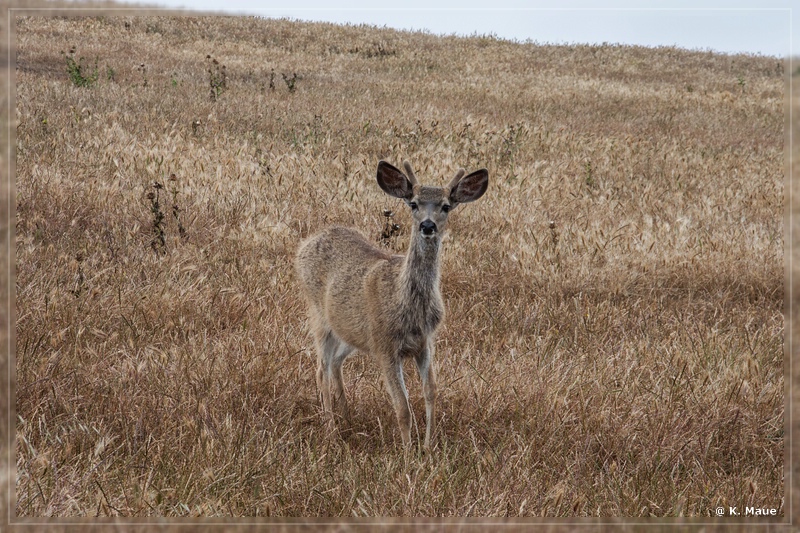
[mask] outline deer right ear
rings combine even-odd
[[[377,181],[382,190],[391,196],[402,199],[409,200],[413,197],[412,184],[403,172],[392,165],[384,161],[380,161],[377,170]]]

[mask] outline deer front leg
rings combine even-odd
[[[433,360],[435,351],[433,339],[429,339],[425,347],[415,359],[421,379],[426,408],[426,428],[424,444],[425,449],[429,450],[434,429],[436,386],[435,372]]]
[[[407,392],[404,382],[402,367],[402,361],[399,357],[393,356],[385,356],[382,360],[382,371],[384,379],[394,407],[401,433],[403,443],[406,447],[411,444],[411,415]]]

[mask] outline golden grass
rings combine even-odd
[[[785,64],[770,58],[617,46],[534,46],[481,37],[455,38],[371,28],[237,18],[92,17],[17,19],[16,240],[16,515],[23,516],[462,516],[711,517],[718,506],[774,508],[784,516],[784,116]],[[354,422],[342,436],[327,435],[316,391],[312,348],[290,263],[299,239],[332,223],[355,226],[379,239],[383,208],[396,209],[402,226],[408,215],[374,183],[375,166],[382,157],[396,164],[408,157],[423,180],[443,182],[459,167],[490,169],[490,189],[480,203],[454,212],[443,254],[442,288],[448,312],[437,343],[440,394],[435,451],[403,453],[391,405],[369,357],[353,358],[344,368]],[[65,53],[74,57],[99,70],[92,87],[77,87],[67,75]],[[407,367],[417,434],[424,412],[417,376]],[[409,234],[404,230],[395,247],[403,251]]]

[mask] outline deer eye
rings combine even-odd
[[[412,211],[416,211],[418,208],[418,206],[416,202],[410,202],[409,205],[412,210]]]
[[[442,210],[444,213],[448,213],[451,209],[451,205],[449,204],[446,204],[442,205]]]

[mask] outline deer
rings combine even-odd
[[[446,187],[420,185],[409,161],[403,161],[405,173],[382,159],[378,164],[376,177],[379,187],[389,196],[403,200],[410,209],[412,220],[409,245],[405,255],[395,255],[377,246],[355,229],[333,226],[305,239],[298,248],[295,260],[296,274],[307,304],[309,325],[315,344],[317,356],[316,384],[321,397],[323,411],[331,428],[335,428],[334,403],[340,416],[349,421],[349,413],[343,385],[342,364],[355,350],[370,355],[377,363],[394,408],[404,448],[411,445],[411,411],[403,373],[403,360],[414,358],[421,381],[426,410],[425,449],[430,451],[435,422],[436,376],[434,362],[436,330],[444,318],[445,310],[440,289],[440,251],[449,213],[460,204],[470,203],[482,197],[488,188],[488,171],[484,168],[468,174],[461,167]]]

